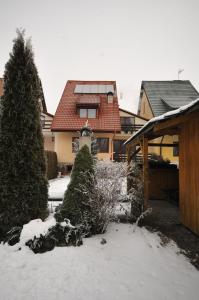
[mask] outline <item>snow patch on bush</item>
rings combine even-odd
[[[53,215],[50,215],[44,222],[40,219],[36,219],[31,221],[23,226],[23,227],[20,238],[20,245],[23,246],[28,240],[33,239],[36,235],[36,237],[40,237],[41,234],[44,235],[47,233],[48,229],[56,224],[56,220],[54,219]]]

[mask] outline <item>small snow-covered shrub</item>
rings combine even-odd
[[[80,227],[73,227],[67,219],[62,224],[58,223],[56,223],[56,225],[51,227],[46,234],[47,235],[40,235],[40,237],[35,237],[32,239],[26,242],[26,245],[35,253],[44,253],[44,252],[53,250],[55,246],[79,246],[83,244],[82,239],[82,231]]]
[[[42,253],[53,250],[55,246],[55,241],[52,239],[48,237],[44,236],[41,234],[39,238],[36,237],[36,235],[33,239],[26,242],[26,246],[28,246],[35,254],[40,253]]]
[[[15,226],[17,227],[13,227],[10,231],[8,231],[4,240],[4,243],[8,243],[11,247],[12,246],[19,242],[22,229],[22,227],[20,226]]]

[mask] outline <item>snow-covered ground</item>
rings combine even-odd
[[[157,235],[148,231],[144,228],[134,227],[133,225],[112,223],[109,227],[107,233],[103,235],[98,235],[84,240],[83,246],[79,247],[71,247],[55,248],[53,251],[42,254],[34,254],[29,248],[24,246],[25,240],[35,235],[46,232],[49,226],[54,225],[54,220],[52,214],[45,223],[35,219],[24,226],[20,243],[14,246],[0,245],[0,299],[11,300],[88,300],[147,300],[152,300],[156,299],[161,300],[185,300],[189,299],[194,300],[198,300],[199,290],[199,273],[179,251],[176,245],[170,244],[166,247],[161,246],[160,239]],[[100,242],[103,236],[108,242],[103,245]],[[18,251],[19,246],[22,248]]]
[[[157,300],[198,300],[199,290],[199,273],[180,252],[175,244],[171,243],[163,247],[158,235],[150,232],[144,228],[139,228],[134,225],[113,223],[109,225],[107,232],[103,235],[98,235],[85,239],[82,247],[57,247],[52,251],[41,254],[35,254],[25,245],[26,241],[41,234],[45,234],[49,228],[56,223],[52,213],[45,222],[34,220],[24,226],[21,235],[20,242],[14,246],[0,244],[0,299],[5,300],[94,300]],[[49,197],[55,199],[62,199],[70,179],[67,175],[66,177],[50,181],[49,192]],[[117,204],[116,215],[130,210],[129,203]],[[102,245],[101,238],[106,238],[107,243]]]
[[[58,178],[50,180],[49,181],[48,198],[51,199],[48,203],[48,204],[50,211],[50,212],[54,212],[56,207],[61,203],[62,203],[62,199],[61,201],[57,201],[64,198],[64,194],[70,181],[70,176],[68,175],[61,178]],[[52,201],[53,198],[56,201]]]
[[[54,199],[63,199],[64,195],[65,192],[70,181],[70,176],[65,176],[62,178],[58,178],[50,180],[49,181],[49,188],[48,195],[49,193],[49,198]]]

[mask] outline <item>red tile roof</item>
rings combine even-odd
[[[3,80],[4,79],[0,78],[0,98],[3,94]]]
[[[106,94],[93,94],[92,93],[92,97],[100,97],[99,113],[97,119],[88,119],[89,124],[94,131],[103,132],[120,132],[121,130],[119,110],[116,87],[116,81],[67,81],[65,88],[54,117],[51,129],[53,131],[75,131],[79,130],[86,122],[87,118],[80,118],[77,110],[76,105],[80,98],[82,96],[86,97],[86,95],[80,94],[75,94],[74,92],[76,84],[90,84],[88,85],[97,84],[111,84],[114,86],[115,92],[113,103],[108,103]],[[87,98],[91,97],[89,94]]]

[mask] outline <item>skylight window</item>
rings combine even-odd
[[[107,85],[103,84],[77,84],[75,88],[74,93],[87,94],[106,94],[110,93],[110,92],[114,94],[114,86],[111,84]]]

